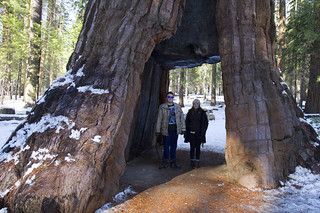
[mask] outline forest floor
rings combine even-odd
[[[184,150],[177,150],[177,161],[183,167],[180,169],[169,168],[158,170],[161,161],[158,156],[156,151],[152,150],[145,153],[141,156],[129,162],[125,172],[120,181],[120,186],[124,189],[129,185],[139,194],[129,196],[127,201],[103,212],[167,212],[268,212],[266,211],[261,211],[261,205],[264,203],[262,191],[254,191],[246,189],[235,182],[229,175],[226,168],[224,154],[205,151],[201,153],[201,167],[197,169],[190,169],[189,152]]]

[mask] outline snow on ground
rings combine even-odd
[[[289,180],[283,184],[284,186],[277,189],[269,190],[265,190],[267,195],[264,200],[268,201],[266,205],[261,207],[260,212],[275,212],[279,213],[292,212],[303,213],[301,212],[316,213],[320,212],[320,175],[315,175],[309,170],[298,165],[294,174],[289,175]]]
[[[1,148],[10,136],[11,134],[19,124],[23,122],[24,121],[18,120],[11,120],[7,121],[0,121],[0,148]],[[23,99],[19,99],[17,100],[6,100],[4,101],[4,105],[0,105],[0,107],[12,108],[15,109],[17,115],[26,115],[26,112],[32,110],[29,108],[25,108],[25,103],[21,100]],[[0,116],[4,117],[9,116],[14,117],[15,115],[8,115],[0,114]]]
[[[283,212],[281,213],[290,212],[305,212],[314,213],[319,212],[320,206],[320,175],[314,174],[309,170],[298,166],[295,173],[289,176],[289,180],[282,184],[284,186],[273,190],[265,190],[267,195],[265,198],[266,204],[259,209],[258,212]],[[209,121],[209,124],[206,137],[207,137],[207,142],[202,149],[203,150],[224,153],[226,139],[224,107],[212,107],[209,102],[204,102],[201,107],[209,110],[214,108],[213,113],[215,116],[215,120]],[[12,132],[22,121],[10,120],[12,121],[0,121],[0,148],[2,147],[9,137]],[[28,110],[23,107],[24,106],[23,101],[20,100],[16,101],[6,101],[5,103],[6,107],[11,107],[16,109],[17,114],[24,114]],[[127,189],[121,192],[114,197],[114,202],[118,202],[126,199],[126,194],[136,194],[129,186]],[[183,109],[185,115],[190,108],[191,108],[193,99],[198,98],[202,101],[201,97],[192,96],[184,102],[186,106]],[[178,141],[178,149],[189,149],[189,144],[184,142],[183,136],[179,136]],[[319,132],[320,127],[319,123],[314,120],[310,124]],[[103,207],[95,212],[98,213],[108,208],[113,204],[108,203]],[[6,213],[8,209],[4,208],[0,209],[0,213]],[[310,122],[310,118],[306,120]]]

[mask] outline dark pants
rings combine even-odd
[[[199,161],[200,155],[200,148],[201,142],[200,138],[198,134],[190,134],[190,159],[194,159],[194,153],[196,150],[196,159],[198,159]]]
[[[164,150],[163,156],[163,160],[167,160],[169,159],[169,155],[170,153],[170,158],[171,160],[176,159],[176,154],[177,142],[178,138],[177,131],[175,130],[170,130],[168,131],[169,135],[167,136],[163,136]]]

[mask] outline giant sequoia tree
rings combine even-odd
[[[157,107],[158,100],[151,99],[156,94],[145,88],[143,82],[145,78],[156,79],[151,82],[157,83],[160,78],[148,77],[150,73],[167,76],[167,68],[175,62],[167,57],[172,49],[166,47],[182,40],[187,41],[187,46],[181,46],[181,55],[189,51],[183,63],[202,63],[206,60],[212,62],[212,36],[201,31],[197,34],[192,36],[181,31],[187,22],[192,29],[190,33],[201,26],[188,21],[183,21],[182,14],[194,22],[199,20],[191,15],[214,15],[215,1],[191,1],[175,0],[152,1],[90,0],[87,6],[83,28],[80,34],[76,48],[69,61],[69,70],[66,75],[54,82],[37,104],[25,123],[20,126],[1,150],[0,179],[0,189],[4,202],[14,212],[39,212],[48,209],[66,212],[92,212],[108,200],[117,190],[119,179],[125,168],[125,149],[134,131],[133,124],[139,117],[137,108],[138,102],[145,101],[145,96],[151,97],[144,106]],[[220,0],[217,5],[220,42],[225,96],[227,107],[227,144],[226,153],[228,166],[232,175],[242,184],[246,186],[270,188],[274,187],[291,172],[298,163],[300,143],[303,136],[293,103],[285,96],[276,71],[276,64],[274,56],[274,28],[272,18],[272,0],[257,1],[251,0]],[[150,110],[142,110],[148,113],[144,122],[148,123],[157,112]],[[168,38],[172,40],[160,45],[159,42]],[[139,99],[140,91],[146,94],[143,99]],[[163,94],[164,90],[154,88],[156,92]],[[161,85],[167,85],[166,81],[161,81]],[[215,28],[203,27],[208,31]]]

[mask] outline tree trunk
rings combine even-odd
[[[25,67],[24,65],[23,82],[23,89],[22,87],[23,93],[23,101],[28,103],[32,101],[31,97],[28,94],[27,84],[30,84],[28,79],[29,71],[29,66],[28,62],[30,55],[29,53],[29,56],[24,57],[24,61]],[[29,20],[27,16],[24,16],[24,22],[23,33],[26,35],[28,33],[29,25]],[[27,0],[24,7],[29,8],[29,5]],[[30,40],[28,45],[29,47],[30,49]],[[30,54],[30,51],[29,52]]]
[[[278,35],[278,66],[281,71],[283,71],[283,64],[282,59],[284,43],[285,35],[285,29],[286,11],[286,0],[280,0],[279,3],[279,18]]]
[[[207,71],[207,66],[204,66],[203,72],[204,70],[203,81],[203,85],[202,83],[203,91],[202,89],[203,93],[203,101],[205,102],[207,98],[206,94],[207,96],[207,75],[208,69]]]
[[[189,95],[189,85],[188,80],[189,82],[189,76],[190,70],[189,69],[185,69],[185,97],[187,97],[188,99]]]
[[[305,111],[307,113],[320,113],[320,44],[319,40],[316,39],[313,44],[313,45],[310,62],[310,72],[308,89],[308,93]],[[320,31],[319,26],[320,28],[320,6],[317,6],[315,2],[314,5],[314,14],[315,22],[314,31],[316,35],[318,35]]]
[[[215,106],[216,104],[216,64],[213,64],[212,67],[212,72],[211,87],[211,106]]]
[[[41,35],[41,29],[40,31],[42,12],[42,0],[30,0],[30,18],[29,31],[28,29],[29,35],[29,41],[30,43],[29,48],[28,76],[27,81],[26,92],[25,94],[26,96],[25,100],[30,103],[34,103],[39,97],[40,88],[39,87],[39,81],[41,53],[40,41]]]
[[[307,100],[306,87],[306,79],[303,72],[300,72],[300,80],[301,78],[300,85],[300,97],[299,104],[302,108],[304,102]]]
[[[293,172],[299,160],[298,150],[301,146],[302,136],[299,119],[296,114],[295,107],[279,81],[280,76],[277,70],[274,51],[275,39],[275,28],[273,20],[273,1],[235,0],[219,0],[217,7],[217,23],[220,40],[219,49],[222,62],[223,82],[226,107],[226,127],[227,131],[226,154],[226,159],[229,170],[236,180],[241,184],[248,187],[272,188],[278,186],[280,180],[284,180],[290,172]]]
[[[4,81],[2,78],[0,81],[0,104],[3,105],[4,103]]]
[[[23,62],[21,58],[19,61],[18,76],[17,82],[16,93],[17,96],[15,96],[21,98],[22,91],[21,87],[22,89],[22,72]]]
[[[180,71],[179,75],[180,74],[179,90],[179,103],[181,107],[184,107],[184,96],[185,80],[185,69],[181,68]]]
[[[25,123],[18,128],[14,135],[25,135],[23,140],[19,140],[15,137],[11,137],[1,151],[7,153],[0,166],[0,191],[11,190],[5,197],[6,204],[10,206],[10,210],[14,212],[45,212],[53,207],[57,208],[62,212],[93,212],[113,196],[118,190],[119,179],[125,168],[125,160],[124,155],[133,118],[140,92],[141,78],[145,64],[156,44],[174,34],[180,21],[184,7],[184,1],[176,0],[153,1],[89,0],[82,29],[74,52],[69,61],[67,74],[54,82],[37,104]],[[35,126],[44,128],[36,130],[31,127]],[[33,171],[29,170],[33,164]],[[13,154],[16,160],[12,159]]]

